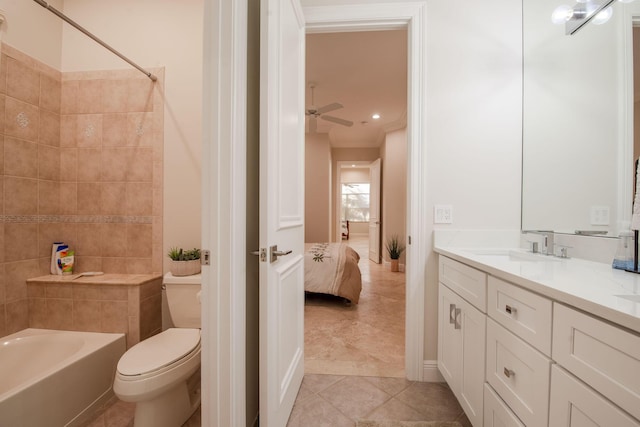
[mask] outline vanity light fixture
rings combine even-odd
[[[594,24],[598,25],[606,23],[611,17],[613,13],[612,5],[616,0],[576,0],[577,2],[574,6],[562,5],[558,6],[552,13],[551,19],[554,24],[565,24],[566,35],[572,35],[589,22],[593,21]],[[623,3],[629,3],[634,0],[617,0]]]
[[[376,119],[374,120],[380,119],[381,116],[379,115],[381,114],[375,113],[372,115],[372,119]]]

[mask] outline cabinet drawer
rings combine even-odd
[[[547,426],[548,414],[548,401],[551,361],[541,353],[489,318],[487,322],[487,342],[486,369],[487,381],[526,426],[530,427]]]
[[[553,341],[553,359],[583,381],[636,418],[640,418],[640,337],[595,318],[554,302]]]
[[[522,423],[489,385],[485,382],[484,387],[484,427],[526,427]]]
[[[639,427],[640,423],[592,389],[561,368],[556,365],[552,367],[549,424],[554,427],[607,427],[613,426],[620,427]]]
[[[487,274],[478,270],[446,257],[440,255],[439,260],[439,280],[467,301],[484,313],[486,313],[486,294]]]
[[[490,317],[549,357],[551,356],[552,305],[552,301],[526,290],[494,277],[488,277],[488,299],[487,312]]]

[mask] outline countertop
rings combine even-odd
[[[612,268],[611,265],[574,258],[565,259],[527,252],[522,249],[461,248],[435,247],[436,252],[486,272],[491,275],[507,281],[562,303],[569,305],[640,334],[640,275]]]

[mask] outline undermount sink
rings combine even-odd
[[[494,248],[476,248],[467,250],[475,255],[484,256],[507,261],[520,262],[555,262],[560,261],[560,258],[545,255],[537,253],[527,252],[522,250]]]
[[[629,300],[633,302],[640,303],[640,295],[636,294],[627,294],[623,295],[614,295],[617,297]]]

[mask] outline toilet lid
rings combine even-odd
[[[192,351],[200,343],[200,329],[174,328],[170,328],[161,333],[151,337],[135,345],[127,351],[120,359],[117,366],[118,372],[123,375],[132,376],[139,375],[155,371],[173,363]]]

